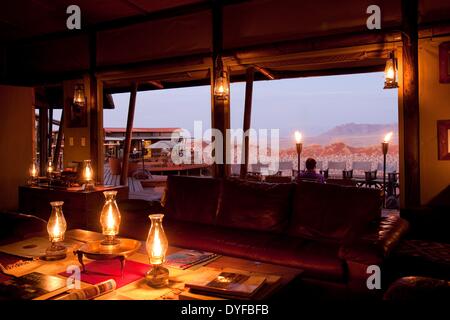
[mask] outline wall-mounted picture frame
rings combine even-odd
[[[439,45],[439,68],[440,80],[439,78],[440,83],[450,83],[450,42],[444,42]]]
[[[450,160],[450,120],[438,120],[437,123],[437,127],[438,147],[438,160]]]

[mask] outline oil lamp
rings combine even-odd
[[[390,139],[391,140],[393,133],[394,132],[389,132],[389,133],[385,135],[384,139],[381,145],[382,145],[383,161],[383,207],[385,207],[385,203],[386,183],[386,162],[389,144]]]
[[[384,89],[387,89],[398,88],[397,78],[396,61],[393,52],[391,52],[389,58],[386,62],[385,71],[384,70],[385,78],[385,82]]]
[[[52,175],[54,171],[53,162],[51,158],[48,158],[47,165],[47,170],[46,168],[47,173],[47,177],[50,178],[52,178]]]
[[[166,252],[168,248],[168,243],[162,224],[163,214],[153,214],[148,216],[151,220],[151,225],[146,242],[146,248],[150,263],[152,267],[146,274],[146,280],[148,284],[153,287],[160,287],[168,285],[169,273],[168,269],[162,266],[165,259]]]
[[[63,201],[57,201],[53,202],[50,202],[52,209],[50,217],[48,221],[47,228],[51,245],[46,251],[46,260],[58,260],[66,258],[66,252],[67,250],[65,246],[60,243],[64,240],[65,233],[67,226],[66,221],[63,214],[62,207],[64,203]]]
[[[218,58],[216,76],[214,86],[214,95],[217,99],[221,100],[225,100],[228,99],[229,95],[229,82],[228,73],[225,69],[223,65],[222,60],[219,56]]]
[[[102,228],[102,232],[105,238],[102,242],[103,245],[115,245],[119,243],[119,240],[115,238],[118,233],[121,219],[121,215],[119,209],[117,205],[116,200],[117,191],[105,191],[103,193],[105,197],[105,203],[102,209],[100,217],[100,223]]]
[[[84,106],[85,104],[85,96],[84,85],[80,84],[78,84],[76,85],[75,86],[73,102],[76,105],[80,106]]]
[[[302,135],[299,131],[295,131],[295,136],[296,146],[298,165],[298,175],[300,175],[301,154],[302,150]]]
[[[94,189],[93,176],[93,172],[91,164],[91,160],[84,160],[83,171],[83,179],[85,182],[85,188],[86,190],[90,190]]]
[[[36,182],[38,178],[39,174],[39,170],[36,164],[35,160],[33,160],[30,166],[29,171],[29,183],[32,185],[34,185]]]

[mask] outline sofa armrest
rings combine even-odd
[[[47,221],[35,216],[31,215],[24,214],[12,212],[0,212],[0,244],[12,243],[13,242],[20,241],[27,238],[39,235],[47,235]]]
[[[407,231],[409,226],[407,221],[397,216],[391,215],[393,216],[384,217],[374,222],[366,232],[358,237],[354,237],[345,241],[341,246],[339,250],[339,257],[344,260],[366,265],[380,265],[398,243]]]

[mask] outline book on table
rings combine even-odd
[[[58,295],[68,290],[66,279],[36,272],[31,273],[18,277],[14,277],[12,276],[0,283],[0,300],[45,300]]]
[[[266,282],[266,277],[259,275],[252,275],[245,272],[235,271],[231,272],[224,270],[208,274],[203,277],[198,277],[191,279],[185,283],[185,287],[190,289],[190,292],[194,293],[207,294],[205,295],[212,294],[222,297],[237,298],[250,298],[255,295],[258,291]]]
[[[181,250],[166,257],[165,266],[174,268],[184,270],[193,266],[196,265],[207,262],[220,256],[214,253],[196,250]]]

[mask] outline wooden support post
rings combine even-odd
[[[128,185],[128,169],[129,157],[131,146],[131,142],[133,125],[135,109],[137,90],[137,83],[133,83],[131,88],[129,106],[126,132],[124,144],[123,160],[122,165],[121,180],[121,185]]]
[[[39,151],[40,173],[41,176],[44,176],[46,173],[46,168],[48,157],[47,159],[48,147],[48,141],[47,137],[48,131],[48,110],[46,106],[40,106],[39,113],[39,140],[40,146]]]
[[[99,132],[102,128],[99,128],[99,120],[101,109],[99,106],[98,95],[98,84],[95,75],[91,74],[89,76],[89,97],[88,95],[89,104],[88,102],[90,117],[89,125],[90,143],[90,154],[91,164],[94,172],[95,178],[94,176],[95,181],[103,180],[103,171],[99,167],[104,165],[101,161],[99,146],[103,147],[103,140]]]
[[[61,149],[62,140],[64,129],[63,131],[64,125],[64,110],[63,108],[61,115],[60,123],[59,128],[57,140],[53,157],[53,161],[55,168],[58,167],[60,157],[59,157]]]
[[[52,157],[52,153],[53,135],[53,110],[52,106],[49,106],[48,113],[49,113],[48,120],[48,136],[47,134],[48,142],[48,156],[49,158]],[[54,165],[55,170],[57,168],[55,164]]]
[[[404,33],[402,36],[403,48],[402,46],[403,70],[403,107],[404,129],[404,180],[404,184],[405,203],[405,207],[412,207],[420,205],[420,137],[419,133],[420,129],[419,124],[419,94],[418,71],[418,0],[402,0],[402,25]]]
[[[219,130],[222,134],[223,141],[222,156],[223,163],[215,163],[214,168],[213,175],[217,177],[225,177],[229,175],[230,169],[230,163],[227,157],[230,154],[227,149],[229,143],[228,130],[230,127],[230,98],[224,100],[222,99],[216,99],[214,96],[214,88],[217,71],[217,62],[223,47],[223,4],[221,0],[212,0],[212,23],[213,27],[212,40],[213,46],[212,63],[213,61],[212,71],[210,72],[211,78],[212,114],[212,128]]]
[[[240,172],[240,176],[242,179],[246,177],[248,169],[249,159],[249,131],[251,123],[252,96],[253,91],[254,73],[254,67],[249,67],[246,71],[246,80],[245,103],[243,125],[243,129],[244,133],[242,147],[243,148],[242,153],[244,163],[241,164]]]
[[[103,130],[103,88],[101,82],[99,82],[95,74],[95,71],[97,67],[97,34],[94,32],[89,32],[89,39],[89,91],[88,102],[90,117],[89,125],[90,145],[90,157],[95,177],[95,181],[102,184],[103,180],[104,143]]]

